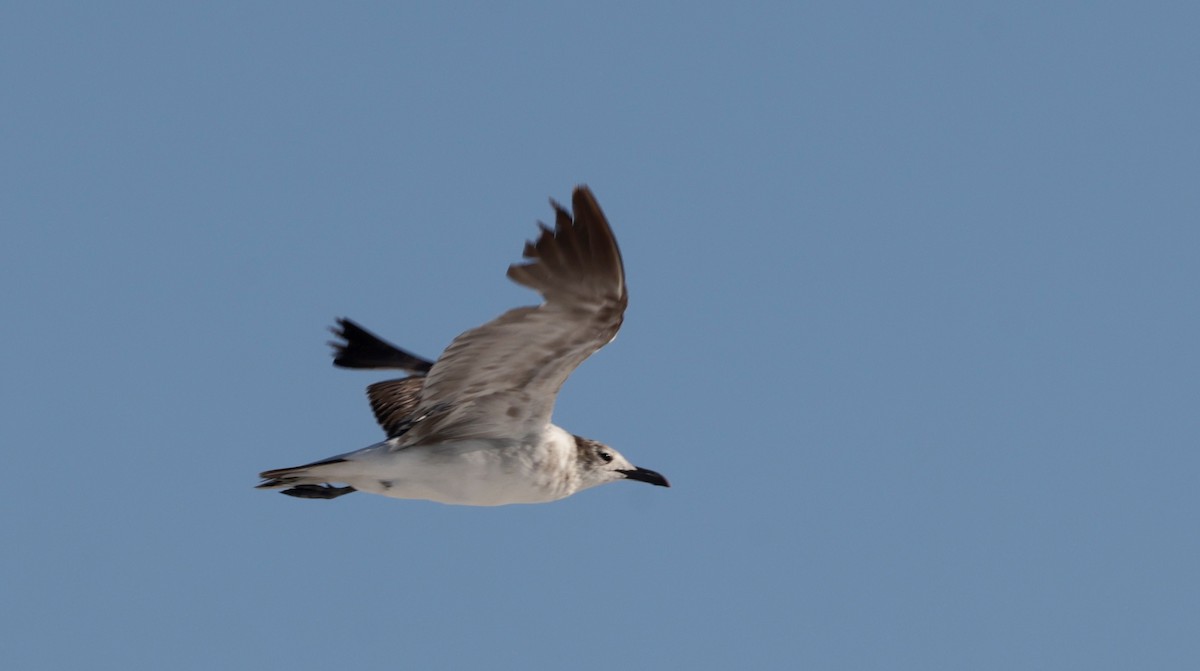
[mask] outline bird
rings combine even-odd
[[[525,243],[521,262],[510,265],[506,277],[541,294],[542,304],[514,308],[480,326],[463,332],[432,362],[389,343],[347,318],[336,321],[333,364],[345,368],[404,370],[410,376],[371,384],[366,391],[375,418],[388,437],[374,445],[303,465],[263,471],[257,488],[276,490],[297,498],[332,499],[360,491],[394,498],[424,500],[453,505],[483,506],[546,503],[601,485],[626,479],[669,488],[668,479],[654,470],[638,467],[609,445],[571,433],[551,422],[557,394],[567,378],[583,361],[615,338],[622,324],[628,298],[622,257],[610,225],[590,189],[584,184],[573,189],[570,211],[552,199],[554,227],[539,222],[537,240]]]

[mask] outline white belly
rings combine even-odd
[[[471,440],[432,446],[417,446],[394,451],[375,448],[348,455],[349,461],[337,464],[338,479],[362,491],[403,499],[420,499],[459,505],[491,506],[518,503],[538,503],[556,500],[574,493],[577,488],[573,465],[575,452],[572,439],[569,451],[558,436],[551,440],[543,439],[540,443],[499,446],[493,441]]]

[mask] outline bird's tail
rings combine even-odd
[[[329,482],[332,478],[323,473],[324,467],[344,462],[347,460],[339,457],[299,466],[265,471],[259,474],[265,480],[255,487],[261,489],[282,489],[283,494],[300,498],[330,499],[357,491],[353,486],[338,487],[332,486]]]

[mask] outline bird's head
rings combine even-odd
[[[652,470],[636,467],[614,449],[600,442],[574,435],[581,476],[580,490],[623,479],[634,480],[664,487],[670,487],[666,477]]]

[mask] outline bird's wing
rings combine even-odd
[[[628,301],[621,256],[612,231],[590,190],[580,185],[571,196],[574,216],[552,200],[556,216],[553,230],[541,223],[539,240],[526,244],[523,255],[527,262],[510,265],[507,274],[513,281],[538,291],[545,298],[542,306],[514,308],[492,321],[459,335],[437,360],[427,376],[413,423],[403,439],[403,446],[477,437],[524,437],[542,429],[550,420],[556,396],[563,382],[580,363],[615,337]]]
[[[422,388],[425,380],[424,376],[413,376],[407,378],[384,381],[370,385],[367,389],[367,393],[371,407],[377,421],[387,434],[388,438],[395,438],[404,434],[413,424],[413,414],[419,402]]]
[[[377,369],[387,368],[403,370],[414,373],[426,373],[432,366],[432,362],[410,353],[380,338],[351,320],[343,318],[337,320],[338,327],[330,328],[330,332],[345,342],[330,341],[330,346],[334,348],[334,365],[342,368]]]

